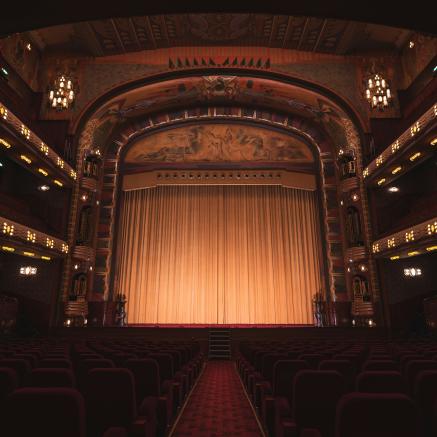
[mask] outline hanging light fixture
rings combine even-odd
[[[60,73],[52,83],[48,90],[49,107],[55,109],[59,111],[69,109],[74,103],[77,92],[77,85],[71,76],[71,75],[64,73]]]
[[[369,104],[372,109],[377,109],[381,111],[387,108],[391,105],[392,97],[391,91],[388,83],[386,79],[379,73],[375,72],[374,67],[369,76],[365,80],[365,97]]]

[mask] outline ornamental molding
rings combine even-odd
[[[58,256],[68,254],[68,243],[53,236],[42,232],[0,216],[0,237],[6,239],[11,242],[12,246],[14,242],[15,242],[28,247],[30,252],[32,248],[53,252]],[[15,250],[9,250],[11,252],[16,252],[15,248],[11,248]],[[2,245],[3,250],[7,250],[3,247]],[[10,247],[7,244],[6,247]]]
[[[412,256],[437,250],[437,217],[409,227],[380,239],[374,241],[372,245],[372,252],[375,257],[383,257],[391,255],[391,259],[397,259],[406,256]],[[420,249],[417,247],[429,241],[429,245],[425,244],[427,247]]]

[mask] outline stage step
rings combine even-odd
[[[231,356],[230,329],[210,329],[209,334],[209,350],[208,359],[213,359],[230,360]]]

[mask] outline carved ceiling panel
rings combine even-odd
[[[353,53],[358,48],[364,50],[377,47],[379,39],[386,49],[391,47],[396,50],[405,38],[404,31],[388,27],[331,19],[311,17],[263,14],[253,14],[208,13],[204,14],[176,14],[143,16],[120,18],[78,23],[72,26],[57,26],[57,33],[65,27],[65,45],[71,44],[71,40],[82,41],[83,49],[93,56],[106,56],[159,48],[187,46],[256,46],[291,49],[334,54]],[[48,28],[32,32],[37,37],[46,41],[49,49],[52,29]],[[383,32],[375,33],[375,27],[384,28]],[[76,38],[71,38],[72,27],[76,34]]]

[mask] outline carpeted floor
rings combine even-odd
[[[192,436],[201,437],[259,437],[263,435],[241,385],[234,363],[229,361],[209,361],[192,393],[184,410],[173,432],[172,437]]]

